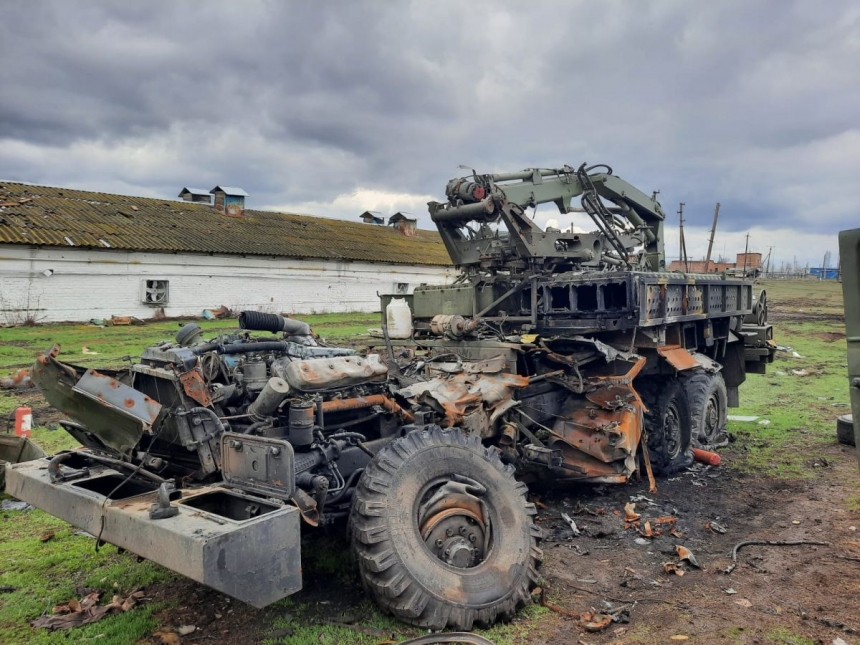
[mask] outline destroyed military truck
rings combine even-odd
[[[237,332],[206,340],[194,323],[182,327],[175,340],[145,349],[139,361],[120,371],[86,369],[61,361],[57,347],[37,358],[32,375],[50,403],[71,418],[61,424],[84,448],[10,467],[7,492],[112,543],[260,608],[302,588],[300,536],[333,524],[347,527],[362,583],[380,606],[401,620],[424,627],[468,629],[508,618],[530,599],[541,558],[535,506],[527,500],[528,483],[614,483],[675,472],[691,464],[693,447],[716,444],[747,372],[762,373],[774,356],[765,295],[754,296],[751,282],[666,272],[663,248],[664,213],[657,201],[613,174],[611,168],[582,166],[461,177],[447,184],[447,202],[430,204],[430,213],[461,276],[450,286],[416,288],[412,296],[408,338],[386,338],[384,355],[326,346],[301,322],[273,314],[243,311]],[[537,226],[527,210],[551,202],[564,215],[583,212],[596,228],[591,233]]]

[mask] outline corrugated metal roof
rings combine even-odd
[[[220,185],[215,187],[208,193],[213,194],[218,191],[223,191],[226,195],[235,196],[242,196],[247,197],[250,195],[240,187],[222,186]]]
[[[392,228],[326,218],[246,209],[242,218],[229,217],[204,204],[180,201],[126,196],[0,181],[0,243],[46,246],[106,248],[150,252],[193,252],[213,254],[257,255],[314,259],[345,260],[430,265],[452,265],[438,232],[419,230],[416,237],[407,237]]]

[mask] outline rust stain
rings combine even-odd
[[[396,414],[403,419],[410,422],[414,421],[414,416],[394,401],[383,395],[372,395],[370,396],[328,401],[322,403],[322,408],[324,413],[360,409],[372,407],[377,405],[382,407],[387,411],[391,413]]]
[[[694,357],[685,349],[679,345],[667,345],[662,347],[657,348],[657,352],[662,356],[676,369],[681,371],[697,367],[698,363]]]
[[[133,408],[135,404],[135,401],[131,398],[125,398],[124,403],[125,407],[129,408]]]

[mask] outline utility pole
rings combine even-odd
[[[765,274],[766,278],[770,271],[771,259],[772,259],[773,251],[775,247],[774,246],[770,246],[769,248],[769,252],[767,258],[766,265]]]
[[[746,240],[744,258],[743,275],[746,276],[747,265],[749,248],[749,231],[746,235]]]
[[[716,203],[716,204],[709,242],[707,253],[705,260],[705,267],[704,265],[705,272],[709,272],[709,264],[711,257],[712,250],[717,224],[720,208],[720,202]]]
[[[689,268],[685,243],[684,230],[684,225],[683,208],[685,203],[680,203],[678,212],[679,216],[679,229],[680,233],[679,240],[679,249],[680,259],[684,264],[685,272],[689,272]]]

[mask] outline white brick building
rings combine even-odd
[[[148,319],[161,307],[168,316],[199,315],[204,308],[220,307],[301,313],[379,310],[378,293],[409,293],[419,284],[447,284],[456,275],[437,232],[245,209],[217,209],[204,203],[132,197],[3,182],[0,186],[0,324],[32,316],[41,321],[80,321],[126,314]]]

